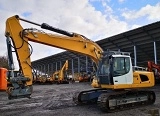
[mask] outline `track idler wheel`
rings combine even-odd
[[[148,100],[149,104],[154,104],[156,99],[156,96],[154,91],[152,91],[148,93]]]
[[[102,93],[98,98],[97,104],[100,109],[105,112],[112,112],[112,110],[110,110],[109,105],[109,100],[112,98],[106,93]]]
[[[81,105],[82,103],[80,99],[79,100],[80,94],[80,92],[76,92],[75,94],[74,92],[73,98],[73,102],[77,105]]]

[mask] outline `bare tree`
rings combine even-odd
[[[0,67],[2,67],[8,69],[9,68],[8,65],[8,58],[5,56],[0,56]]]

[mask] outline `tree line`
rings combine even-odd
[[[9,69],[8,64],[8,60],[7,56],[0,56],[0,67],[2,67],[8,69]]]

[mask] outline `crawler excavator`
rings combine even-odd
[[[9,58],[12,61],[12,57],[11,52],[12,54],[11,46],[15,49],[21,72],[22,71],[23,75],[18,77],[14,77],[14,75],[10,76],[9,80],[12,85],[8,87],[8,98],[11,99],[27,97],[29,98],[32,93],[32,69],[30,57],[32,52],[32,48],[28,41],[44,44],[50,46],[59,48],[63,49],[82,54],[88,56],[95,62],[96,66],[96,73],[97,83],[99,88],[94,88],[90,90],[85,90],[75,94],[73,97],[73,101],[78,104],[94,102],[97,102],[97,105],[104,111],[109,112],[113,112],[143,105],[153,104],[155,102],[156,96],[154,91],[149,90],[145,89],[152,87],[155,85],[153,72],[141,71],[132,71],[132,63],[130,53],[126,52],[114,51],[104,51],[98,44],[94,42],[82,35],[76,33],[72,33],[50,26],[46,23],[40,24],[21,18],[18,15],[8,18],[6,22],[6,26],[5,35],[7,39],[8,52]],[[58,33],[56,34],[49,34],[39,30],[31,28],[27,28],[25,29],[21,26],[20,21],[23,21],[34,25],[39,26],[43,29],[46,29]],[[14,62],[9,62],[10,66],[12,70],[14,70],[13,63]],[[10,45],[12,40],[13,45],[14,46]]]
[[[63,84],[69,84],[69,79],[67,77],[68,64],[68,60],[66,60],[64,64],[60,70],[55,71],[51,77],[47,78],[47,81],[52,83]]]

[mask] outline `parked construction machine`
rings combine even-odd
[[[156,83],[160,83],[160,65],[155,63],[152,61],[148,61],[148,71],[153,72],[155,77],[155,81]]]
[[[28,41],[30,41],[47,45],[54,47],[61,48],[67,50],[85,55],[91,58],[95,62],[96,66],[96,73],[97,83],[99,88],[94,88],[90,90],[85,90],[75,94],[73,97],[73,101],[78,104],[94,102],[97,102],[97,105],[103,110],[107,112],[114,112],[118,110],[122,110],[139,106],[144,105],[152,104],[155,102],[156,96],[154,91],[149,90],[145,89],[148,88],[153,87],[155,83],[154,76],[153,72],[143,71],[132,71],[132,63],[130,53],[126,52],[114,51],[104,51],[97,43],[92,41],[84,36],[76,33],[71,33],[48,25],[44,23],[40,24],[23,19],[16,15],[11,17],[7,19],[6,24],[6,28],[5,35],[7,39],[8,52],[9,60],[13,59],[12,58],[11,41],[12,41],[17,57],[19,63],[20,69],[24,75],[17,77],[11,76],[9,80],[12,85],[8,87],[8,98],[10,99],[28,97],[32,94],[32,69],[30,57],[32,52],[32,48]],[[45,29],[56,32],[58,34],[49,34],[39,30],[31,28],[27,28],[23,29],[19,21],[23,21],[34,25],[39,26],[43,29]],[[12,61],[9,66],[14,70],[13,63]]]
[[[78,80],[80,81],[78,82],[90,82],[91,78],[91,74],[90,74],[87,72],[80,72],[80,75]]]
[[[51,77],[47,78],[47,81],[52,83],[63,84],[69,84],[68,73],[67,75],[68,65],[68,60],[66,60],[64,64],[60,70],[55,71]]]
[[[35,82],[39,84],[46,84],[48,77],[49,79],[48,75],[42,74],[41,75],[37,75],[36,77],[36,81]]]

